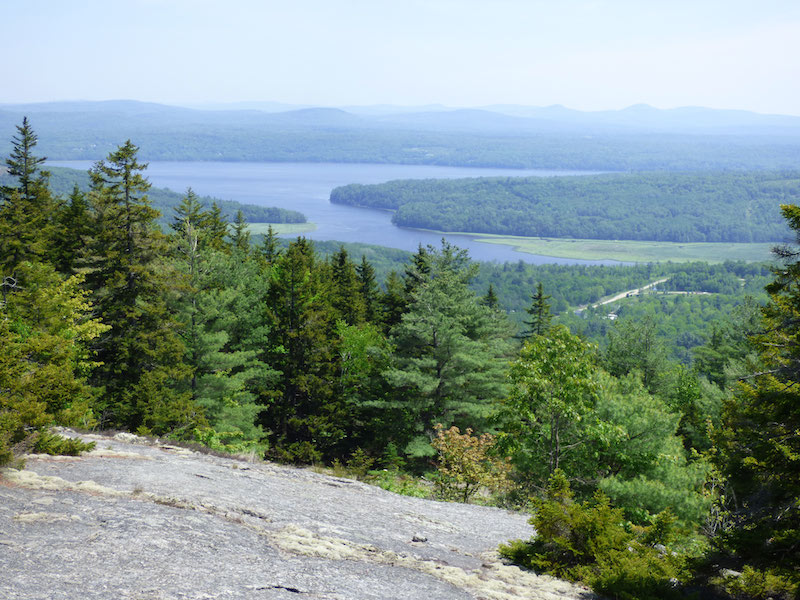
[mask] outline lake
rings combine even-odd
[[[443,234],[398,227],[391,222],[391,212],[339,205],[328,202],[332,188],[352,183],[370,184],[399,179],[428,179],[505,176],[559,176],[592,174],[596,172],[577,171],[527,170],[382,164],[330,163],[198,162],[150,162],[145,174],[155,187],[164,187],[183,193],[189,186],[198,194],[245,203],[286,208],[302,212],[318,229],[305,234],[310,239],[367,243],[415,251],[420,244],[439,246]],[[541,256],[518,252],[510,247],[476,241],[470,236],[446,235],[450,242],[467,250],[473,259],[483,261],[523,261],[536,264],[552,263],[569,264],[621,264],[614,261],[589,261]],[[51,165],[86,170],[92,166],[92,161],[50,161]]]

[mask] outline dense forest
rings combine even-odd
[[[657,173],[615,174],[571,177],[477,178],[454,180],[403,180],[374,185],[351,184],[331,191],[330,202],[396,210],[392,220],[396,225],[445,231],[562,238],[639,240],[683,242],[784,242],[789,233],[777,207],[781,202],[800,202],[800,172],[698,173],[693,174]]]
[[[276,207],[268,207],[250,204],[243,204],[227,200],[198,195],[197,200],[203,208],[210,209],[216,205],[222,217],[230,221],[234,220],[240,210],[243,217],[248,223],[304,223],[308,220],[303,214],[297,211]],[[49,183],[52,193],[59,196],[67,196],[76,188],[84,194],[90,190],[91,182],[88,173],[73,169],[50,167]],[[181,194],[165,188],[151,188],[147,192],[152,206],[160,213],[160,222],[166,226],[169,221],[169,216],[180,203],[182,198]],[[13,183],[13,178],[8,174],[0,171],[0,186],[7,186]]]
[[[439,498],[482,501],[532,511],[538,536],[501,547],[501,554],[522,565],[588,584],[613,598],[674,598],[695,590],[736,598],[794,598],[800,589],[800,461],[797,353],[800,264],[795,249],[782,248],[761,302],[746,299],[694,346],[683,364],[666,352],[654,319],[618,317],[599,346],[554,320],[549,288],[525,285],[529,299],[521,329],[509,322],[493,283],[480,295],[472,288],[480,267],[452,244],[421,248],[379,285],[373,265],[341,248],[324,257],[303,237],[282,246],[271,231],[256,245],[241,218],[232,224],[187,192],[162,230],[136,146],[127,141],[90,169],[90,189],[55,195],[28,121],[17,127],[6,164],[11,183],[3,184],[0,201],[0,337],[0,464],[14,464],[23,452],[78,452],[85,448],[49,433],[50,425],[125,429],[288,462],[329,464],[381,480],[426,474]],[[741,281],[763,276],[762,267],[732,264],[706,269],[698,266],[674,274],[673,291],[716,285],[715,294],[731,294]],[[792,230],[800,231],[800,207],[786,203],[781,209]],[[663,273],[636,266],[627,280],[638,283]],[[495,265],[498,273],[513,273],[516,267]],[[608,269],[625,279],[625,269]]]

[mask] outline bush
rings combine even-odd
[[[33,444],[33,451],[40,454],[76,456],[84,452],[91,451],[95,446],[95,442],[84,442],[80,439],[68,438],[43,430],[38,433]]]
[[[431,445],[438,451],[439,467],[435,480],[436,493],[441,498],[447,500],[456,500],[467,503],[482,487],[494,492],[503,491],[508,487],[510,467],[507,463],[489,455],[494,445],[494,437],[488,433],[478,436],[472,435],[472,429],[467,429],[463,435],[456,426],[446,430],[439,424],[435,426],[436,436]]]
[[[684,558],[679,554],[668,551],[664,544],[673,540],[675,516],[666,511],[657,517],[653,525],[646,527],[635,527],[626,522],[622,509],[612,507],[607,497],[600,491],[591,500],[581,503],[574,502],[568,481],[559,469],[550,478],[545,500],[535,500],[535,512],[531,521],[538,534],[528,542],[517,540],[499,547],[501,555],[524,567],[574,581],[582,581],[598,592],[612,598],[624,600],[640,600],[678,598],[680,594],[676,586],[688,577]]]
[[[758,570],[746,565],[739,576],[729,576],[720,581],[721,587],[734,598],[741,599],[759,599],[790,600],[800,597],[800,582],[796,572],[794,575],[776,570]]]

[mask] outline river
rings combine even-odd
[[[153,185],[183,192],[190,186],[198,194],[252,204],[281,207],[302,212],[317,229],[304,235],[310,239],[368,243],[413,251],[421,244],[439,245],[442,234],[398,227],[391,222],[391,213],[387,211],[346,206],[329,203],[329,195],[333,188],[351,183],[372,184],[398,179],[418,179],[511,176],[558,176],[591,174],[595,172],[579,171],[527,170],[411,165],[338,163],[193,162],[150,162],[145,174]],[[553,263],[568,264],[620,264],[614,261],[589,261],[541,256],[516,251],[509,246],[483,243],[465,235],[446,235],[450,242],[467,250],[473,259],[483,261],[523,261],[535,264]],[[50,165],[86,170],[92,166],[92,161],[50,161]]]

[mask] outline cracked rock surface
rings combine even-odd
[[[584,588],[502,564],[494,550],[500,542],[533,535],[526,516],[488,507],[430,501],[397,495],[367,484],[318,474],[308,470],[211,456],[125,434],[110,437],[81,434],[82,439],[98,443],[94,451],[79,457],[28,456],[25,471],[0,470],[0,598],[11,600],[84,600],[261,599],[314,598],[336,600],[396,599],[587,600],[594,597]]]

